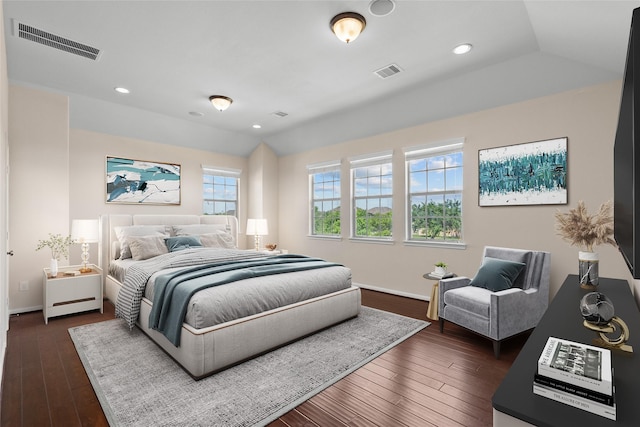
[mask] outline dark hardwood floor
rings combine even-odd
[[[491,342],[453,325],[447,323],[444,334],[439,333],[437,322],[433,324],[270,424],[270,427],[297,426],[491,426],[492,422],[491,397],[526,340],[526,336],[520,336],[503,343],[501,360],[494,359]],[[50,319],[48,325],[44,324],[42,312],[34,312],[11,317],[1,396],[1,426],[106,426],[107,422],[67,331],[71,327],[114,318],[114,306],[105,301],[105,313],[92,312]],[[425,320],[427,302],[370,291],[363,290],[363,304],[369,306]]]

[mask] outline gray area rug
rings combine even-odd
[[[358,317],[196,382],[162,350],[137,328],[130,332],[123,320],[118,319],[71,328],[69,332],[109,423],[113,426],[248,426],[267,424],[386,351],[426,327],[429,323],[362,306],[362,312]]]

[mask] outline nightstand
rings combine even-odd
[[[50,277],[50,268],[43,268],[44,281],[43,286],[43,312],[45,324],[48,324],[48,319],[52,317],[98,309],[103,313],[103,290],[102,269],[90,263],[91,272],[74,275],[64,274],[67,272],[78,271],[82,266],[70,266],[60,268],[56,277]]]

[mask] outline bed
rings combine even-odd
[[[107,273],[105,280],[105,297],[115,304],[118,317],[128,318],[130,326],[136,325],[196,379],[201,378],[358,315],[361,301],[360,290],[351,284],[351,273],[346,267],[335,265],[320,265],[322,261],[294,255],[274,256],[260,252],[236,249],[238,232],[237,218],[230,216],[167,215],[115,215],[101,216],[100,264]],[[283,268],[278,274],[248,274],[230,284],[222,281],[220,286],[202,289],[194,285],[183,319],[173,331],[173,337],[157,329],[157,318],[161,299],[155,292],[154,286],[166,291],[156,281],[167,286],[175,281],[178,274],[196,277],[192,282],[202,283],[200,270],[207,268],[222,269],[227,276],[229,268],[236,271],[238,263],[251,263],[251,272]],[[195,235],[201,242],[215,238],[212,247],[187,247],[182,250],[155,256],[152,241],[157,241],[159,236],[183,243]],[[140,292],[138,311],[129,309],[129,303],[136,299],[132,286],[137,281],[146,281]],[[223,266],[209,264],[209,255],[219,261]],[[125,251],[130,251],[133,258],[120,259]],[[282,296],[281,292],[293,292],[294,296]],[[123,247],[124,240],[131,243],[131,247]],[[161,267],[162,274],[151,271]]]

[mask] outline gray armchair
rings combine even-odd
[[[439,284],[439,308],[440,333],[444,331],[445,320],[454,323],[491,339],[493,343],[495,357],[500,358],[500,341],[536,327],[548,306],[550,274],[550,253],[546,252],[494,247],[484,247],[483,262],[475,278],[459,277],[441,280]]]

